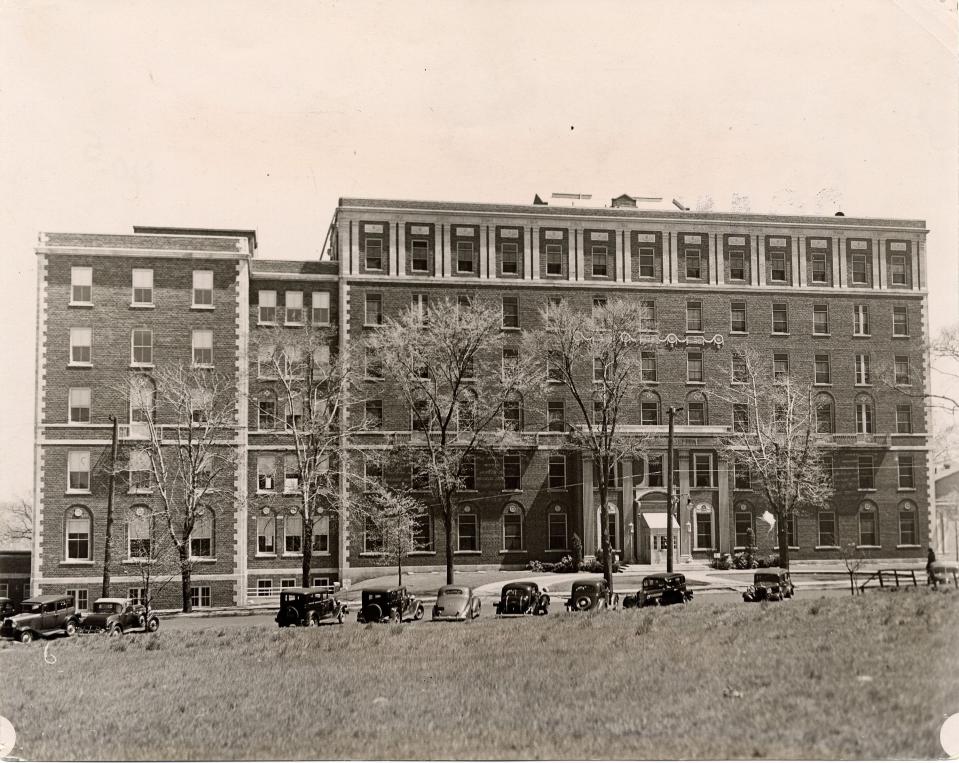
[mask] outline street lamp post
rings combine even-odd
[[[668,421],[667,462],[667,572],[673,573],[673,524],[672,520],[673,504],[673,466],[674,416],[683,408],[671,406],[667,409]]]

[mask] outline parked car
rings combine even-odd
[[[501,597],[496,606],[496,612],[497,616],[547,615],[550,602],[550,597],[546,588],[540,589],[536,582],[509,582],[501,589]]]
[[[110,636],[117,636],[129,631],[139,631],[156,632],[159,628],[159,619],[155,613],[148,613],[146,607],[124,598],[100,598],[95,601],[91,612],[78,614],[78,627],[81,631],[88,632],[106,631]]]
[[[573,582],[570,596],[565,605],[567,611],[597,611],[602,609],[615,608],[619,602],[619,595],[611,595],[606,579],[581,579]]]
[[[23,643],[28,643],[38,637],[62,634],[71,636],[76,633],[79,619],[74,604],[73,596],[63,595],[41,595],[24,600],[21,604],[21,612],[4,619],[0,631],[0,637],[16,639]]]
[[[768,569],[755,572],[753,583],[743,594],[744,601],[753,602],[766,600],[779,601],[794,596],[794,588],[788,571],[779,569]]]
[[[16,608],[11,599],[4,597],[0,597],[0,624],[4,618],[17,614],[16,613]]]
[[[474,619],[480,615],[481,601],[470,588],[453,585],[442,586],[438,591],[435,604],[432,611],[432,621],[463,621]]]
[[[643,578],[640,590],[635,594],[624,597],[622,604],[624,608],[652,606],[663,606],[680,603],[684,603],[692,599],[694,593],[687,588],[685,576],[679,573],[654,573]]]
[[[372,588],[363,590],[361,608],[357,615],[357,621],[361,623],[398,622],[423,619],[425,609],[421,600],[409,594],[405,586],[394,587]]]
[[[280,627],[297,626],[316,626],[325,621],[341,623],[348,610],[347,604],[342,602],[334,595],[335,589],[331,586],[316,586],[314,587],[296,587],[283,589],[280,596],[280,607],[275,619]]]

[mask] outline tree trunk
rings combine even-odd
[[[452,512],[447,508],[444,512],[443,521],[444,525],[446,565],[446,584],[450,585],[454,583],[454,562],[452,538]]]
[[[398,585],[402,587],[402,555],[398,553],[397,561],[398,581]]]
[[[855,596],[856,594],[855,578],[855,574],[852,570],[848,571],[850,579],[851,595]]]
[[[612,546],[610,537],[606,503],[607,503],[607,478],[604,478],[604,473],[608,475],[608,471],[601,467],[600,472],[599,488],[601,533],[604,562],[604,578],[611,594],[613,590],[613,584],[612,571],[613,567],[612,556]]]
[[[787,526],[786,522],[788,518],[785,511],[781,509],[778,512],[778,524],[777,531],[779,548],[780,566],[784,570],[789,570],[789,556]]]
[[[310,587],[310,572],[312,564],[312,521],[308,529],[304,522],[304,537],[302,541],[302,587]]]
[[[188,551],[188,546],[184,544],[179,550],[182,590],[182,612],[187,613],[192,611],[191,569],[189,564]]]

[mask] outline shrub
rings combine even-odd
[[[559,562],[554,565],[552,571],[556,573],[568,573],[577,571],[577,567],[573,562],[573,557],[565,554]]]
[[[780,557],[778,553],[774,554],[769,554],[765,559],[768,567],[780,567],[781,563]]]
[[[536,560],[531,560],[527,565],[527,570],[535,572],[539,572],[543,570],[543,566],[542,563]]]
[[[723,570],[727,570],[731,568],[732,563],[729,554],[721,554],[720,556],[714,557],[711,562],[711,566],[716,569]]]
[[[583,545],[581,540],[578,535],[574,533],[572,539],[572,562],[574,569],[578,569],[583,560]]]
[[[753,556],[751,552],[742,551],[744,552],[736,552],[733,557],[732,562],[733,566],[737,569],[753,569],[759,566],[758,561]]]

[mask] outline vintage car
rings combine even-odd
[[[11,599],[4,597],[0,597],[0,624],[4,618],[17,614],[16,613],[16,608]]]
[[[792,597],[794,593],[794,587],[791,581],[789,571],[773,568],[755,572],[753,583],[743,594],[744,602],[754,602],[766,600],[777,601]]]
[[[432,611],[432,621],[463,621],[474,619],[479,616],[481,608],[481,601],[470,588],[456,585],[445,585],[438,590],[435,604]]]
[[[296,587],[283,589],[280,596],[280,607],[275,619],[280,627],[297,626],[317,626],[322,622],[332,622],[341,623],[348,610],[347,604],[334,597],[335,588],[331,586],[316,586],[314,587]]]
[[[573,582],[570,596],[565,605],[567,611],[597,611],[601,609],[615,608],[619,602],[619,595],[611,595],[610,591],[605,579],[581,579]]]
[[[694,593],[687,588],[685,576],[679,573],[657,573],[643,577],[640,590],[634,595],[626,595],[621,605],[625,608],[653,606],[663,606],[680,603],[684,603],[692,599]]]
[[[92,611],[78,615],[78,627],[81,631],[88,632],[106,631],[110,636],[118,636],[131,631],[141,631],[156,632],[160,625],[158,617],[155,613],[148,613],[146,607],[124,598],[100,598],[94,602]]]
[[[0,637],[16,639],[23,643],[28,643],[37,637],[64,634],[70,637],[76,633],[79,619],[75,609],[73,597],[65,595],[41,595],[24,600],[21,604],[21,613],[4,618],[0,631]]]
[[[369,588],[362,591],[361,608],[357,615],[357,622],[365,623],[399,622],[413,620],[419,620],[423,618],[425,610],[423,603],[417,598],[410,595],[405,586]]]
[[[496,604],[496,615],[501,616],[547,615],[550,602],[550,598],[546,587],[540,589],[536,582],[509,582],[502,588],[500,601]]]

